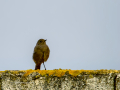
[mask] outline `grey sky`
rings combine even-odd
[[[0,70],[21,70],[34,69],[35,65],[32,59],[32,56],[34,48],[38,39],[42,38],[47,40],[47,44],[50,49],[50,56],[47,62],[45,63],[47,70],[60,69],[58,68],[67,69],[78,70],[83,69],[87,70],[106,69],[120,69],[120,0],[58,0],[33,0],[0,0]],[[41,69],[45,69],[44,68],[42,63]]]

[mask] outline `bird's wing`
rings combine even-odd
[[[44,55],[42,51],[41,51],[39,47],[35,47],[34,49],[33,58],[34,62],[37,63],[42,63],[43,61],[43,55]]]
[[[47,45],[47,49],[44,53],[44,62],[48,60],[47,59],[49,58],[50,51],[48,46]]]

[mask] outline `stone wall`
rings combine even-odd
[[[120,71],[118,70],[64,70],[58,69],[60,70],[35,70],[17,71],[10,71],[8,70],[4,71],[0,71],[0,90],[120,90]]]

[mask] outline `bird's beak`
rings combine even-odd
[[[47,40],[48,39],[44,40],[47,41]]]

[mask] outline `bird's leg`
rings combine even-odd
[[[46,71],[46,68],[44,64],[44,60],[43,63],[45,69]]]
[[[45,53],[43,51],[43,59],[44,57],[45,59]],[[46,71],[46,68],[44,64],[44,60],[44,59],[43,60],[43,64]]]
[[[39,69],[40,71],[41,64],[36,64],[35,69],[35,70]]]

